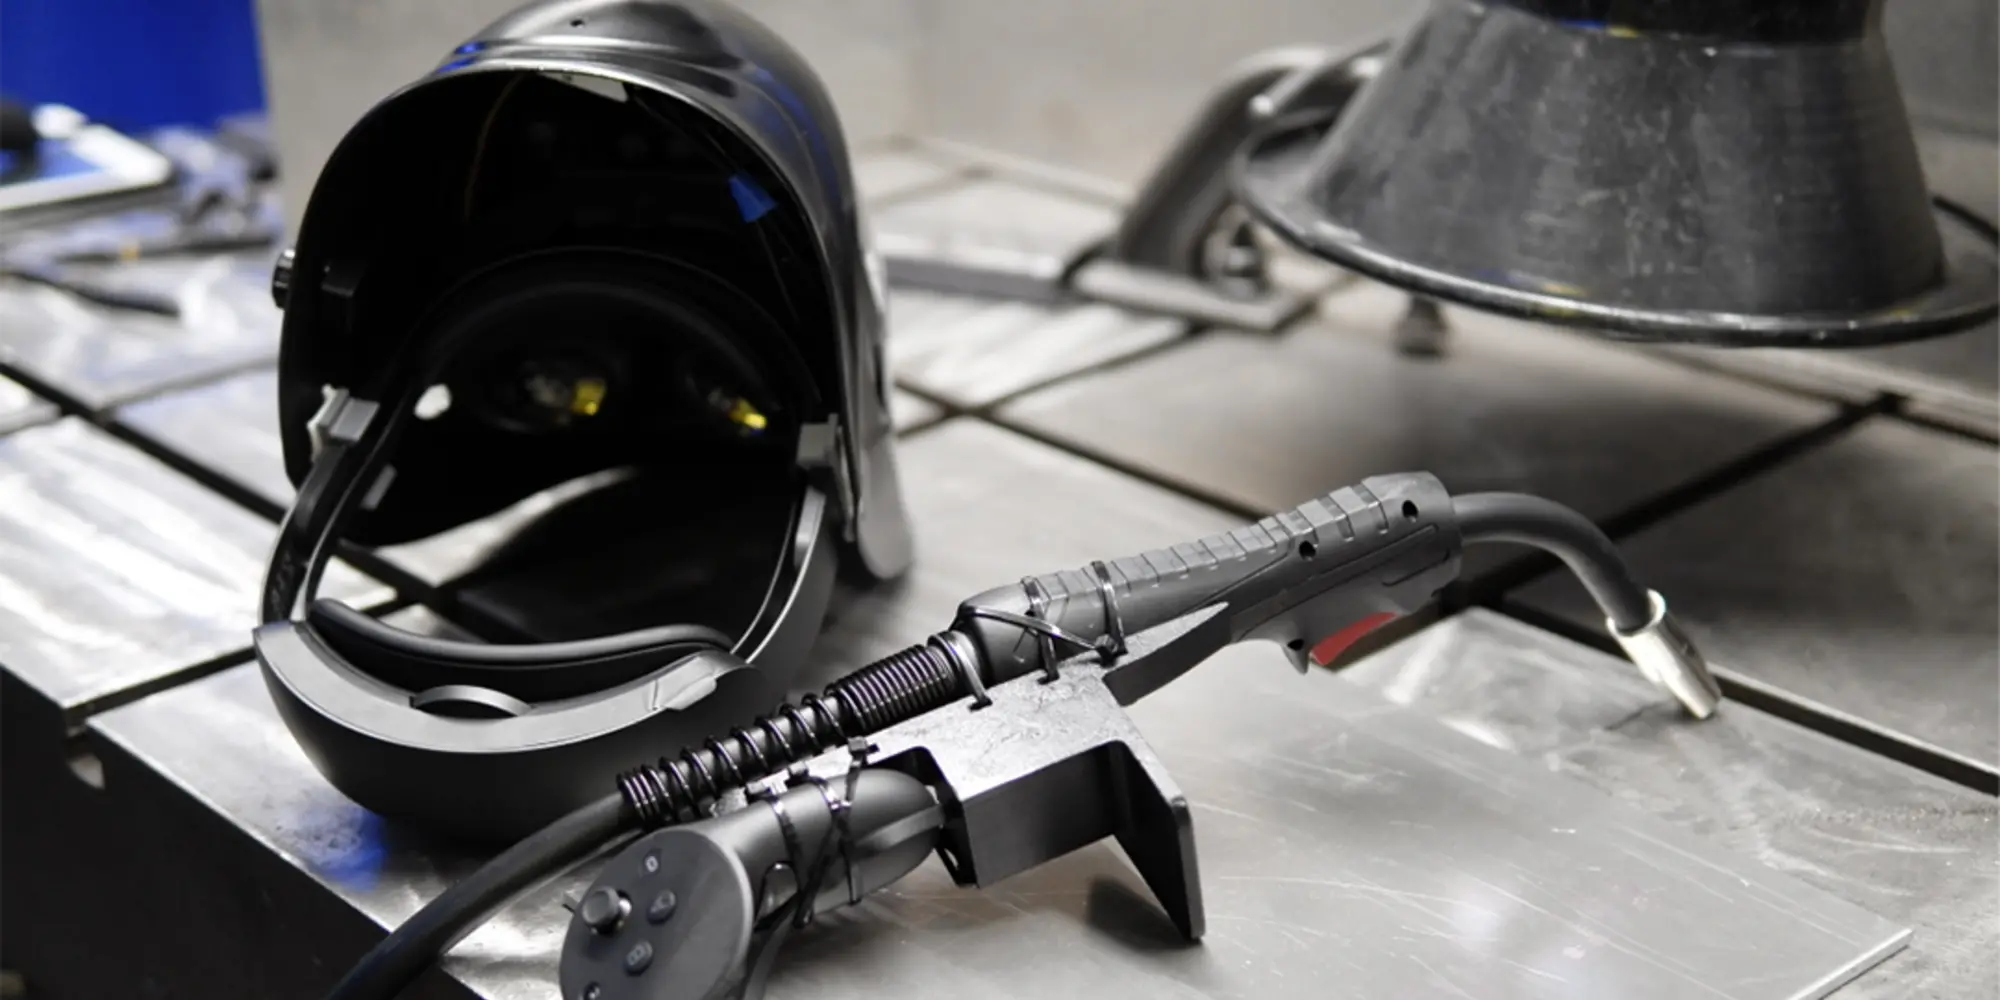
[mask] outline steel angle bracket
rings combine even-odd
[[[1113,836],[1182,935],[1198,941],[1205,929],[1192,817],[1187,799],[1124,709],[1127,705],[1185,672],[1228,643],[1220,608],[1196,613],[1131,637],[1126,654],[1107,665],[1090,653],[1064,660],[1053,679],[1034,673],[986,689],[985,705],[970,697],[872,735],[871,765],[896,768],[947,791],[949,819],[938,854],[957,884],[984,888],[1107,837]]]

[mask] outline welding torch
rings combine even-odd
[[[1660,595],[1640,585],[1608,537],[1584,516],[1558,503],[1524,494],[1480,493],[1454,497],[1430,474],[1376,476],[1233,531],[993,588],[965,601],[947,630],[839,678],[822,691],[616,778],[617,790],[516,845],[434,900],[372,950],[329,995],[329,1000],[384,1000],[395,995],[486,916],[544,879],[641,831],[576,906],[561,968],[565,1000],[705,998],[728,982],[748,996],[760,988],[777,941],[820,911],[860,901],[938,854],[961,883],[986,884],[1104,832],[1042,837],[1031,851],[1015,833],[982,828],[1031,821],[1016,795],[1003,816],[974,815],[968,792],[900,757],[875,767],[898,747],[943,740],[1006,691],[1055,683],[1084,670],[1120,707],[1138,701],[1235,642],[1273,642],[1303,672],[1387,621],[1422,609],[1459,576],[1467,543],[1508,542],[1540,548],[1563,561],[1607,616],[1607,628],[1644,676],[1697,719],[1716,712],[1722,692]],[[1193,893],[1171,873],[1147,873],[1157,892]],[[1199,936],[1198,908],[1181,905],[1183,932]]]

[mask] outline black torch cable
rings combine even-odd
[[[877,731],[963,697],[969,689],[942,647],[935,642],[905,649],[845,675],[828,686],[823,697],[808,696],[797,705],[786,703],[749,726],[734,728],[727,737],[703,741],[675,756],[619,776],[619,791],[566,816],[500,854],[430,902],[376,946],[327,994],[326,1000],[393,1000],[464,936],[520,894],[611,844],[625,834],[693,818],[713,800],[781,767],[811,758],[854,737]]]
[[[1619,631],[1632,632],[1651,624],[1653,613],[1651,595],[1633,576],[1630,568],[1609,537],[1599,527],[1571,508],[1536,496],[1510,493],[1476,493],[1453,498],[1453,507],[1464,543],[1500,541],[1531,545],[1557,556],[1571,569]]]

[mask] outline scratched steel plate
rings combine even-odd
[[[58,413],[54,404],[35,395],[17,382],[0,375],[0,434],[4,434],[52,419]]]
[[[1322,997],[1335,985],[1343,995],[1397,997],[1815,997],[1901,947],[1906,931],[1545,768],[1478,742],[1324,671],[1301,679],[1271,650],[1245,646],[1224,654],[1140,706],[1135,715],[1194,804],[1211,932],[1199,947],[1183,946],[1114,847],[1095,845],[981,894],[953,888],[935,861],[887,892],[796,937],[770,994],[774,998],[1097,996]],[[902,588],[847,602],[816,668],[831,673],[944,625],[959,598],[1000,580],[1211,531],[1228,523],[1225,516],[980,424],[962,421],[914,438],[904,451],[924,561]],[[295,926],[313,926],[312,907],[399,922],[466,867],[467,859],[384,827],[326,787],[288,738],[254,669],[244,666],[126,707],[94,721],[108,757],[128,756],[236,826],[243,851],[276,851],[300,877],[269,892],[298,892]],[[555,902],[573,878],[518,902],[456,950],[449,968],[480,997],[547,998],[566,913]]]
[[[1664,593],[1703,650],[1724,667],[1992,767],[2000,766],[2000,554],[2000,454],[1993,447],[1879,418],[1841,439],[1627,539],[1622,546],[1642,578]],[[1552,577],[1519,591],[1519,601],[1576,620],[1593,618],[1576,583]]]
[[[966,175],[967,166],[917,148],[896,145],[867,150],[857,155],[853,163],[857,190],[865,204],[882,205],[899,198],[941,186]]]
[[[1911,947],[1838,995],[1842,998],[2000,996],[2000,954],[1991,949],[1990,930],[2000,918],[2000,856],[1996,851],[1996,800],[1743,706],[1730,704],[1706,724],[1690,725],[1623,661],[1489,611],[1471,610],[1352,666],[1343,675],[1396,703],[1422,709],[1463,734],[1576,779],[1730,850],[1916,930]]]
[[[171,392],[119,408],[114,414],[116,421],[279,507],[288,506],[296,492],[285,472],[282,444],[277,427],[277,380],[274,370],[263,368],[230,376],[202,386]]]
[[[1279,510],[1372,474],[1422,470],[1437,474],[1453,491],[1512,490],[1539,493],[1600,519],[1642,503],[1756,448],[1833,416],[1833,409],[1685,368],[1592,338],[1458,310],[1446,311],[1454,330],[1446,358],[1412,358],[1393,350],[1391,331],[1407,299],[1383,286],[1363,282],[1327,297],[1320,318],[1275,336],[1213,331],[1173,350],[1022,397],[999,410],[1002,418],[1247,511]],[[1476,555],[1475,567],[1491,565],[1491,552]]]
[[[901,259],[1013,275],[1028,285],[1053,285],[1083,254],[1107,236],[1117,224],[1118,210],[1106,201],[1030,181],[986,175],[940,190],[898,200],[873,213],[876,247],[891,260],[892,275]]]
[[[898,289],[891,296],[892,334],[887,348],[897,380],[965,408],[976,408],[1088,368],[1171,343],[1188,332],[1187,322],[1166,317],[1144,316],[1108,304],[1075,302],[1054,304]]]
[[[58,290],[12,282],[0,283],[0,358],[97,410],[271,360],[277,354],[279,313],[269,297],[270,256],[250,254],[147,261],[99,271],[102,283],[175,297],[183,313],[179,320],[86,304]]]
[[[275,535],[275,527],[75,417],[0,438],[0,582],[0,663],[74,722],[100,707],[171,681],[176,675],[248,649],[265,562]],[[328,574],[325,591],[363,606],[388,599],[387,589],[338,564]]]

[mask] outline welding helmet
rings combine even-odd
[[[786,694],[821,626],[836,574],[864,583],[898,576],[912,557],[887,418],[882,271],[867,246],[844,139],[825,87],[792,46],[730,4],[697,0],[547,0],[522,6],[446,54],[435,71],[380,102],[347,133],[323,168],[273,287],[283,312],[279,402],[286,468],[300,495],[284,521],[267,577],[255,650],[279,712],[314,764],[347,796],[378,813],[457,836],[510,839],[611,790],[617,771],[662,755]],[[667,487],[595,515],[614,543],[622,530],[674,539],[656,574],[676,582],[643,628],[529,644],[487,644],[414,634],[313,595],[321,572],[343,542],[373,548],[431,537],[558,486],[629,469]],[[567,575],[577,589],[618,585]]]

